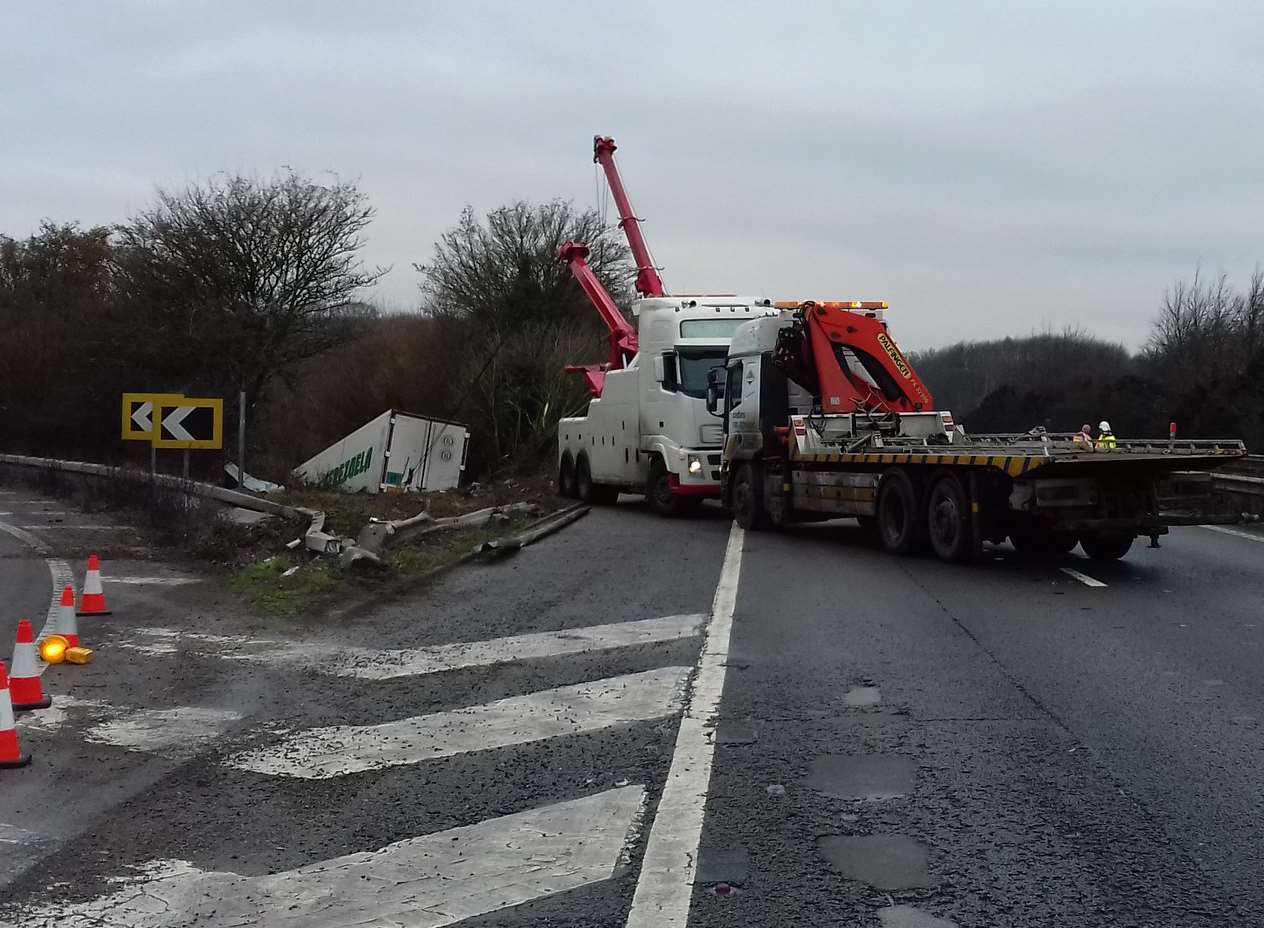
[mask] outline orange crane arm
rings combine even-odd
[[[810,301],[801,304],[798,313],[797,338],[798,352],[778,346],[792,373],[809,367],[815,375],[816,384],[804,384],[818,393],[823,413],[878,412],[913,412],[934,409],[933,396],[888,333],[887,326],[874,312],[867,313],[862,310],[885,308],[885,304],[843,303],[818,303]],[[868,377],[851,370],[847,357],[849,351]]]

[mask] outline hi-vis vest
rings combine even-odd
[[[1096,442],[1096,448],[1101,449],[1114,449],[1118,446],[1114,435],[1110,433],[1106,433],[1099,436]]]

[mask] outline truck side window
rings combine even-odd
[[[739,361],[728,367],[725,394],[727,406],[730,410],[738,406],[742,402],[743,376],[743,362]]]

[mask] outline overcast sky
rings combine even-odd
[[[1264,254],[1264,4],[1195,2],[901,2],[369,3],[115,3],[7,3],[0,38],[0,233],[25,237],[43,219],[118,222],[148,202],[156,186],[177,187],[223,170],[268,176],[280,165],[357,179],[379,211],[364,255],[370,263],[393,266],[374,296],[390,308],[416,305],[416,261],[468,203],[481,212],[517,198],[596,204],[591,136],[614,136],[624,177],[669,291],[730,290],[776,298],[888,299],[895,332],[907,349],[1075,325],[1136,347],[1166,286],[1201,265],[1241,280]]]

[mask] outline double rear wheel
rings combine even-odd
[[[916,552],[928,542],[939,559],[958,563],[973,560],[976,548],[970,522],[969,497],[958,477],[950,472],[938,474],[931,479],[929,492],[922,493],[907,472],[898,467],[887,472],[880,483],[877,504],[877,531],[882,548],[891,553],[905,555]]]

